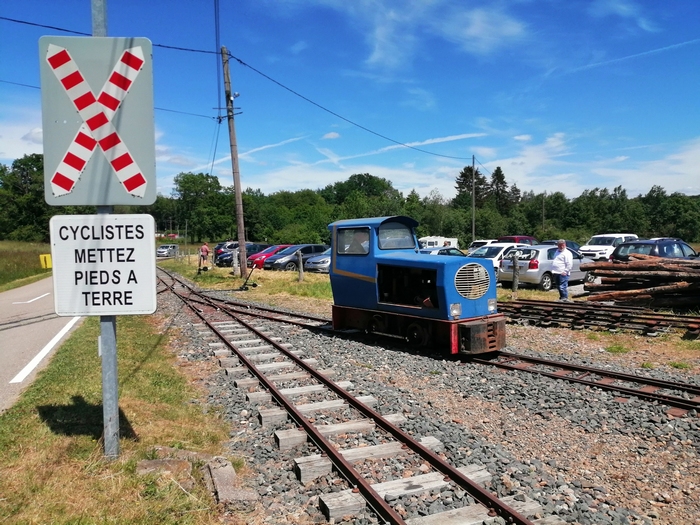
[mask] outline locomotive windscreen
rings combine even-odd
[[[378,247],[381,249],[411,249],[415,248],[414,236],[411,228],[404,224],[397,222],[386,222],[379,227],[378,234]]]

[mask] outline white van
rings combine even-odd
[[[610,233],[606,234],[601,234],[593,236],[586,244],[580,247],[580,252],[586,257],[595,260],[608,260],[615,248],[621,243],[629,241],[637,240],[638,236],[634,234],[624,233]]]
[[[418,239],[420,247],[423,249],[427,249],[440,248],[444,246],[447,246],[459,249],[458,242],[458,238],[450,238],[438,236],[426,236]]]

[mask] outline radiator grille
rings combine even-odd
[[[456,289],[461,296],[467,299],[476,299],[480,298],[488,291],[490,284],[490,275],[486,268],[480,264],[476,263],[470,263],[461,267],[457,272],[455,276],[455,285]]]

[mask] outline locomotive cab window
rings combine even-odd
[[[337,233],[337,253],[342,254],[351,254],[366,255],[369,251],[369,246],[370,232],[368,227],[361,227],[359,228],[351,228],[339,229]]]
[[[414,237],[411,228],[401,223],[395,222],[386,222],[379,227],[378,234],[378,248],[384,250],[389,249],[415,249],[415,244]]]

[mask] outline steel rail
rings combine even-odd
[[[351,485],[355,485],[366,499],[373,503],[373,507],[382,518],[393,525],[406,525],[405,521],[374,490],[371,486],[333,446],[320,432],[279,390],[259,369],[208,320],[204,314],[192,305],[188,298],[172,289],[173,293],[185,303],[219,338],[236,356],[248,369],[279,404],[283,406],[294,422],[302,428],[312,440],[333,462],[346,477]],[[295,356],[268,337],[256,330],[248,323],[230,314],[233,318],[262,339],[273,346],[308,371],[312,370],[299,358]],[[209,306],[216,308],[213,304]]]
[[[347,402],[360,413],[373,420],[381,428],[425,459],[437,470],[464,489],[480,503],[495,515],[499,515],[511,523],[517,525],[534,525],[527,518],[501,501],[495,496],[481,487],[456,468],[443,460],[435,453],[401,430],[375,410],[358,400],[344,389],[324,376],[317,370],[236,315],[229,313],[230,316],[271,345]],[[183,300],[210,329],[217,334],[220,338],[252,372],[278,402],[285,408],[296,423],[303,427],[314,443],[323,450],[350,482],[355,484],[366,500],[377,505],[376,512],[392,524],[405,524],[402,518],[387,504],[355,469],[309,421],[296,408],[274,385],[268,382],[264,375],[243,355],[210,323],[206,319],[204,315],[185,301],[184,296],[172,289],[174,293]],[[259,317],[251,312],[247,312],[242,315]]]
[[[700,330],[700,317],[694,316],[687,316],[654,312],[643,308],[633,308],[595,303],[572,302],[568,303],[553,301],[520,300],[509,302],[498,302],[498,308],[505,313],[510,312],[520,314],[524,312],[530,313],[534,310],[546,311],[559,317],[576,316],[584,316],[581,320],[586,320],[587,315],[596,319],[608,320],[612,323],[627,322],[640,323],[651,328],[661,325],[666,327],[670,326],[695,331]]]
[[[544,359],[505,352],[500,352],[496,357],[505,357],[505,361],[496,361],[475,357],[470,359],[470,361],[501,368],[539,374],[544,376],[597,387],[606,390],[618,392],[648,400],[660,402],[664,404],[689,411],[700,409],[700,387],[685,383],[678,383],[605,370],[596,368],[569,364]],[[646,387],[684,391],[697,396],[692,399],[685,399],[681,397],[641,390]],[[522,365],[514,364],[518,361],[522,363],[544,365],[560,369],[560,373],[534,369]],[[606,379],[631,382],[643,385],[640,389],[618,386],[606,381]],[[580,376],[562,375],[561,369],[572,373],[581,372]],[[592,373],[601,376],[600,380],[589,379]]]

